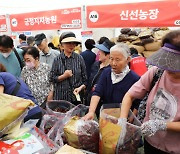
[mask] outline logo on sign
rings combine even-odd
[[[180,25],[180,20],[177,20],[173,23],[176,25]]]
[[[89,15],[89,18],[91,22],[97,22],[99,18],[99,14],[95,11],[91,11]]]
[[[18,22],[17,21],[14,17],[11,21],[11,25],[14,27],[17,27]]]

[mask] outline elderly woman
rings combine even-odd
[[[98,50],[99,54],[99,60],[93,63],[92,67],[91,68],[90,76],[89,80],[89,84],[87,88],[87,93],[88,95],[87,100],[87,104],[85,104],[89,106],[91,97],[93,92],[100,77],[102,73],[105,68],[110,67],[110,48],[116,44],[112,42],[108,39],[106,40],[101,44],[96,44],[95,46],[99,51]]]
[[[22,78],[29,87],[33,95],[38,102],[38,105],[42,105],[42,107],[44,107],[46,100],[50,93],[50,80],[49,82],[50,69],[47,63],[40,63],[39,58],[40,57],[38,49],[35,47],[28,47],[23,53],[24,60],[26,65],[23,69],[21,73],[21,76]]]
[[[78,54],[74,52],[74,48],[77,47],[75,46],[81,42],[78,40],[73,32],[65,32],[63,33],[62,33],[59,40],[61,45],[63,49],[63,53],[62,51],[59,56],[55,58],[51,71],[50,78],[54,86],[53,97],[54,100],[65,100],[69,101],[75,105],[77,105],[80,103],[79,96],[81,99],[82,102],[83,100],[83,91],[86,87],[87,81],[86,68],[85,63],[82,57]]]
[[[100,99],[102,99],[104,105],[105,104],[112,103],[116,103],[120,104],[125,94],[134,83],[139,80],[139,76],[129,69],[128,64],[128,63],[130,59],[130,51],[129,47],[125,44],[123,43],[119,43],[111,48],[110,51],[110,63],[111,67],[108,68],[103,71],[100,77],[92,97],[91,99],[89,111],[83,118],[85,120],[89,120],[94,118],[94,115],[95,111]]]
[[[144,146],[145,154],[149,154],[153,153],[158,154],[163,154],[167,153],[180,154],[180,30],[170,32],[164,37],[163,42],[163,47],[149,58],[147,61],[149,64],[154,65],[149,71],[144,74],[138,82],[134,84],[131,88],[126,94],[123,100],[121,108],[121,115],[119,121],[126,121],[131,104],[132,106],[132,101],[137,98],[141,99],[148,93],[149,93],[146,104],[146,112],[144,120],[141,129],[142,133],[145,137],[145,141]],[[157,72],[157,69],[161,69],[164,70],[163,74],[159,78],[159,79],[151,90],[150,89],[154,74]]]

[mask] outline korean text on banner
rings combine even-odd
[[[92,6],[87,6],[87,27],[90,28],[97,28],[118,27],[167,27],[171,27],[180,26],[180,2],[179,0],[175,0],[173,1],[168,1],[146,2],[137,3],[115,4],[110,5]]]
[[[77,29],[81,28],[81,9],[80,7],[78,8],[63,9],[46,11],[36,12],[26,13],[20,14],[16,14],[10,15],[11,29],[13,31],[23,31],[42,30],[63,29],[74,28],[72,29]]]

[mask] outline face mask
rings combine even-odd
[[[8,53],[1,53],[4,58],[6,58],[12,53],[10,52]]]
[[[35,67],[35,64],[31,62],[26,62],[26,66],[31,69]]]

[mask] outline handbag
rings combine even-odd
[[[146,114],[146,106],[148,97],[152,89],[156,83],[161,77],[164,71],[165,70],[157,69],[156,73],[154,74],[153,79],[151,83],[151,86],[149,91],[142,100],[139,105],[137,118],[138,118],[140,122],[143,122],[144,119]]]

